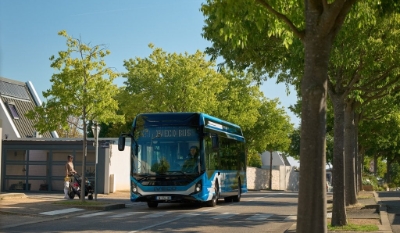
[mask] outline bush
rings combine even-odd
[[[372,175],[364,175],[362,179],[362,184],[365,185],[370,185],[374,188],[372,189],[379,191],[379,188],[378,181],[377,177],[376,177],[371,174]]]

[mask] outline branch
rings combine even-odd
[[[283,22],[287,24],[292,31],[299,39],[303,41],[305,36],[304,31],[300,31],[292,22],[290,19],[289,19],[284,15],[274,9],[267,3],[263,0],[255,0],[263,6],[271,13],[278,17],[278,19],[282,20]]]
[[[339,31],[346,17],[351,9],[351,8],[355,3],[358,0],[337,0],[335,1],[331,4],[326,4],[324,0],[323,5],[324,3],[324,11],[321,18],[323,23],[321,23],[320,28],[324,28],[327,30],[322,34],[326,35],[330,31],[332,32],[331,37],[335,37]]]
[[[353,90],[354,85],[361,79],[361,75],[359,73],[360,69],[361,71],[362,66],[359,66],[355,71],[353,75],[353,77],[349,84],[348,84],[347,88],[345,92],[345,96],[348,96],[351,90]]]
[[[372,91],[376,90],[377,82],[381,81],[387,78],[393,70],[397,68],[397,65],[393,65],[390,67],[377,78],[372,80],[364,85],[362,85],[356,89],[362,90],[369,91],[373,92]],[[391,82],[392,84],[395,83],[398,79],[399,77],[397,76],[398,77],[394,79],[395,81],[394,83],[393,81]]]
[[[386,96],[390,94],[389,92],[381,92],[381,90],[385,90],[390,86],[393,84],[398,82],[398,79],[395,80],[378,89],[374,91],[367,93],[370,95],[366,95],[364,103],[368,103],[376,99],[379,99]],[[400,90],[400,86],[398,86],[392,90],[392,92],[396,92]]]

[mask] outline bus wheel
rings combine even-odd
[[[238,193],[237,195],[232,197],[232,200],[235,202],[240,202],[241,196],[241,184],[239,179],[238,184],[239,184],[238,189]]]
[[[207,204],[208,207],[214,207],[218,204],[217,203],[219,196],[219,189],[218,180],[216,180],[215,187],[215,195],[212,200],[208,201]]]
[[[156,202],[149,202],[151,201],[147,202],[148,207],[151,208],[157,208],[158,207],[158,203]]]

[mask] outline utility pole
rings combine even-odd
[[[269,178],[269,189],[272,190],[272,170],[273,154],[271,150],[270,152],[270,163]]]
[[[95,174],[94,187],[94,191],[95,201],[97,201],[97,173],[98,155],[98,143],[99,133],[101,128],[97,121],[93,121],[92,129],[95,140]]]

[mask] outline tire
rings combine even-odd
[[[158,203],[156,202],[149,202],[151,201],[147,202],[148,207],[151,208],[157,208],[158,207]]]
[[[93,200],[93,195],[88,195],[88,200]]]
[[[215,190],[215,195],[212,200],[208,201],[207,202],[207,206],[210,207],[215,207],[217,204],[219,197],[219,187],[218,180],[216,180],[215,186],[216,192]]]
[[[70,187],[68,193],[68,195],[70,199],[74,199],[75,195],[75,194],[74,190]]]
[[[241,196],[241,183],[239,178],[238,183],[238,193],[237,195],[232,197],[233,202],[240,202]]]

